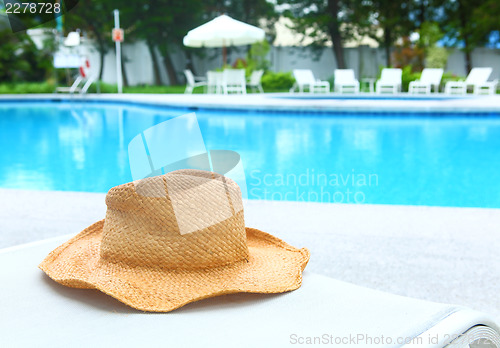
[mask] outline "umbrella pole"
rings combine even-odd
[[[225,40],[223,40],[222,52],[223,54],[223,69],[226,65],[227,59],[227,52],[225,44]]]

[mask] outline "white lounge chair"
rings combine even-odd
[[[196,347],[206,345],[207,339],[217,340],[217,347],[259,347],[264,342],[266,347],[295,347],[315,343],[333,346],[360,347],[462,347],[483,347],[500,348],[500,328],[494,319],[484,314],[462,307],[417,300],[369,289],[311,273],[305,272],[302,286],[297,290],[281,294],[236,294],[216,297],[192,303],[170,314],[154,315],[135,310],[96,290],[68,288],[55,283],[36,267],[49,252],[70,237],[61,237],[0,250],[0,276],[3,282],[0,292],[3,300],[0,321],[2,329],[2,347],[58,346],[58,342],[72,342],[77,336],[83,346],[110,346],[119,345],[124,347],[147,346],[158,344],[174,347]],[[202,326],[196,328],[198,334],[193,334],[193,322],[204,322]]]
[[[336,69],[334,72],[334,92],[345,93],[343,92],[352,93],[359,93],[360,89],[359,81],[355,77],[354,70],[350,69]]]
[[[253,71],[247,84],[247,87],[249,87],[253,89],[257,89],[260,93],[263,93],[264,92],[261,84],[261,79],[263,75],[264,71],[262,70],[256,70],[254,71]]]
[[[443,69],[437,68],[425,68],[422,72],[420,79],[416,81],[411,81],[409,85],[409,94],[431,94],[433,86],[436,93],[439,89],[439,85],[440,85],[443,73]]]
[[[380,94],[383,93],[390,93],[394,94],[401,91],[402,77],[402,70],[398,68],[384,68],[381,73],[381,77],[376,83],[376,93]]]
[[[454,94],[465,95],[469,86],[473,86],[473,94],[494,94],[496,91],[496,87],[498,83],[498,80],[488,82],[488,79],[492,72],[492,67],[483,67],[481,68],[473,68],[469,73],[465,81],[450,81],[446,83],[445,88],[445,94]]]
[[[224,94],[237,93],[246,94],[246,86],[245,69],[225,69],[223,72],[223,90]]]
[[[324,92],[326,93],[330,91],[330,84],[328,81],[316,80],[311,70],[309,69],[294,69],[293,72],[296,81],[294,85],[290,90],[292,94],[296,88],[302,93],[305,89],[309,89],[310,93],[320,92]]]
[[[186,79],[186,88],[184,93],[188,94],[192,94],[194,88],[199,87],[206,86],[207,84],[206,78],[202,77],[195,77],[191,71],[192,70],[185,69],[184,72]]]

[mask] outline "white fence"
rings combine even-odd
[[[324,48],[318,60],[314,60],[308,48],[300,47],[277,47],[271,49],[268,58],[271,63],[271,71],[290,71],[296,68],[311,68],[317,78],[325,79],[331,77],[336,66],[334,56],[331,48]],[[130,85],[147,84],[152,84],[154,80],[153,70],[151,57],[148,49],[144,42],[139,42],[124,45],[123,52],[127,60],[125,67]],[[365,77],[373,77],[377,75],[379,67],[385,65],[385,52],[381,49],[371,48],[367,46],[361,46],[356,48],[345,48],[345,55],[348,68],[354,69],[358,78]],[[490,66],[494,69],[491,79],[500,79],[500,49],[477,48],[472,54],[472,61],[474,67]],[[222,58],[221,49],[201,49],[204,54],[203,59],[193,54],[193,64],[197,74],[205,74],[207,70],[219,68],[222,64]],[[463,52],[456,50],[451,50],[446,70],[460,76],[465,76],[465,60]],[[116,83],[116,71],[114,50],[111,50],[105,57],[103,80],[108,83]],[[172,56],[174,65],[178,74],[179,82],[184,82],[183,71],[187,65],[187,60],[182,50],[178,49]],[[96,50],[89,45],[81,49],[88,54],[93,69],[99,70],[99,56]],[[232,63],[238,58],[244,58],[246,54],[246,47],[232,47],[228,53],[228,62]],[[161,58],[158,54],[162,84],[169,84],[167,75]]]

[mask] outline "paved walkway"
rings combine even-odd
[[[371,112],[387,112],[396,111],[405,113],[430,112],[500,112],[500,95],[488,96],[478,96],[468,95],[463,97],[429,96],[424,100],[404,94],[397,95],[392,99],[386,99],[392,97],[386,95],[379,97],[375,95],[363,94],[361,99],[339,99],[338,95],[330,94],[333,98],[328,99],[328,95],[321,94],[296,93],[292,94],[286,93],[271,93],[267,94],[232,95],[180,94],[91,94],[82,96],[78,95],[72,96],[61,94],[15,95],[0,95],[0,100],[72,100],[105,101],[113,101],[139,103],[197,108],[251,109],[329,112],[352,112],[356,111]],[[320,99],[309,99],[311,97]]]
[[[500,319],[500,229],[500,209],[451,208],[379,205],[343,205],[318,203],[279,202],[250,200],[245,202],[246,224],[273,234],[298,247],[309,247],[312,256],[307,270],[356,284],[396,294],[438,302],[458,304],[482,311]],[[0,189],[0,248],[71,233],[77,233],[89,225],[105,216],[104,194],[45,191],[29,191]]]

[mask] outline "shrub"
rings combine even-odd
[[[408,91],[410,81],[414,81],[419,79],[421,75],[421,72],[414,72],[412,71],[412,67],[413,66],[409,65],[408,66],[404,66],[402,70],[402,91]]]
[[[53,83],[49,82],[40,82],[42,83],[34,82],[23,82],[19,83],[6,83],[0,84],[0,94],[23,94],[46,93],[50,93],[54,92],[55,87]]]
[[[293,85],[295,81],[294,77],[293,77],[291,72],[273,72],[267,71],[262,78],[261,83],[264,90],[268,91],[289,90]]]
[[[245,59],[241,58],[237,58],[232,67],[236,69],[245,69],[245,73],[248,78],[254,70],[262,70],[267,71],[270,65],[270,61],[266,59],[266,57],[270,49],[269,43],[265,40],[252,44],[247,54]]]
[[[267,40],[263,40],[263,41],[252,44],[247,54],[247,60],[246,58],[247,66],[246,65],[248,76],[255,70],[262,70],[267,71],[270,65],[270,61],[266,59],[267,56],[270,50],[270,46]]]
[[[89,88],[88,93],[97,93],[98,88],[100,92],[101,93],[117,93],[117,85],[115,84],[111,84],[105,83],[101,81],[100,81],[93,83]],[[124,89],[126,88],[125,86]]]
[[[425,66],[428,68],[445,68],[448,58],[448,51],[445,49],[447,48],[434,46],[429,48],[428,47],[427,54],[425,61]]]
[[[448,58],[448,51],[443,47],[438,47],[437,45],[440,39],[444,37],[444,34],[439,27],[438,23],[434,22],[423,22],[419,31],[420,36],[416,46],[418,46],[425,50],[425,67],[430,68],[445,68]]]
[[[392,61],[394,66],[398,68],[402,68],[407,66],[411,66],[414,71],[422,70],[422,64],[424,57],[424,50],[421,48],[413,44],[408,37],[404,37],[401,45],[396,45],[394,51],[392,55],[393,57]]]
[[[30,81],[42,81],[49,77],[52,71],[52,55],[49,48],[38,49],[29,36],[25,33],[19,33],[13,34],[7,30],[0,30],[0,41],[1,45],[0,54],[0,81],[7,82]]]
[[[449,72],[445,72],[443,75],[442,79],[441,84],[444,85],[449,81],[454,81],[465,80],[465,77],[458,76],[454,74]]]

